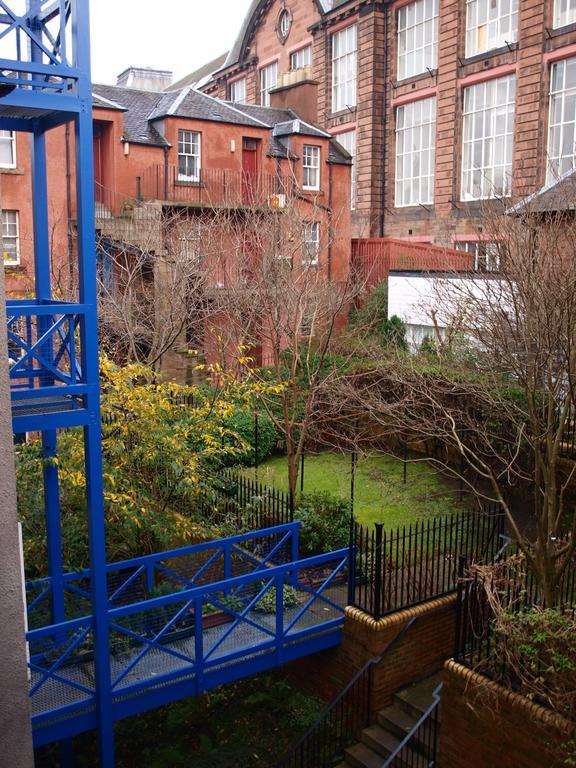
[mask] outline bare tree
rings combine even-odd
[[[182,212],[167,211],[159,205],[145,204],[137,207],[126,216],[101,220],[97,239],[100,325],[103,349],[115,359],[139,362],[162,370],[164,357],[178,347],[184,350],[197,346],[194,342],[197,328],[202,325],[205,306],[202,296],[203,282],[199,257],[199,233],[196,223]]]
[[[340,349],[338,358],[331,355],[339,330],[345,326],[349,309],[361,291],[361,286],[349,270],[349,241],[344,233],[339,235],[339,215],[314,201],[304,201],[295,197],[287,200],[280,210],[266,205],[242,212],[212,211],[207,237],[202,236],[202,256],[206,274],[213,287],[207,290],[211,303],[211,312],[206,334],[213,353],[218,355],[220,364],[226,366],[240,360],[251,376],[263,382],[273,378],[279,385],[276,394],[262,394],[261,405],[285,440],[290,498],[294,500],[301,457],[318,417],[318,407],[322,391],[342,375],[348,355]]]
[[[576,516],[568,514],[567,494],[574,478],[575,464],[567,465],[561,456],[568,423],[574,417],[576,400],[576,226],[573,211],[534,211],[526,204],[513,213],[487,212],[482,222],[482,236],[490,247],[491,263],[483,264],[493,272],[465,276],[429,277],[428,305],[430,324],[435,330],[434,351],[410,356],[388,353],[373,361],[369,369],[353,374],[331,397],[346,401],[353,419],[364,415],[384,433],[444,448],[442,460],[436,450],[430,457],[454,474],[460,474],[459,465],[468,469],[463,478],[476,493],[499,502],[519,543],[542,586],[547,600],[553,605],[563,574],[575,552]],[[510,489],[520,486],[525,498],[525,510],[510,502]],[[532,512],[530,524],[525,525],[526,512]]]

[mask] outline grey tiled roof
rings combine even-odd
[[[296,113],[289,109],[278,109],[253,105],[235,104],[216,99],[190,87],[178,91],[162,92],[146,91],[118,86],[94,85],[94,106],[124,110],[124,136],[129,142],[159,146],[169,146],[167,142],[154,127],[154,123],[166,117],[175,116],[271,130],[269,152],[274,157],[295,157],[282,138],[297,134],[314,137],[330,138],[330,134],[300,119]],[[329,158],[334,162],[348,162],[349,158],[342,148],[333,148]],[[281,127],[276,137],[273,130],[276,125]]]
[[[548,183],[534,193],[530,195],[507,211],[508,214],[527,213],[545,213],[572,210],[576,210],[576,169],[571,169],[561,176]]]
[[[150,114],[163,94],[156,92],[139,90],[125,87],[95,84],[93,88],[95,94],[112,102],[125,109],[124,118],[124,135],[127,140],[133,143],[148,144],[158,146],[167,146],[168,142],[162,137],[148,119]]]
[[[184,77],[174,83],[165,90],[170,91],[177,91],[187,86],[200,87],[206,84],[212,74],[222,67],[228,56],[228,52],[226,52]]]
[[[244,125],[255,127],[265,127],[261,122],[248,114],[239,106],[216,99],[192,88],[187,88],[177,92],[173,92],[162,95],[154,109],[150,112],[149,119],[156,120],[166,116],[177,116]]]
[[[238,109],[264,123],[271,128],[275,126],[286,124],[287,128],[286,133],[300,133],[304,135],[322,137],[326,138],[330,136],[327,132],[302,120],[292,109],[282,109],[249,104],[235,104]],[[298,121],[299,125],[297,129],[292,131],[288,129],[288,124]]]

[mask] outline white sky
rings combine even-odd
[[[117,75],[128,66],[149,66],[173,71],[175,81],[229,49],[233,44],[251,0],[91,0],[92,56],[92,73],[94,82],[115,84]]]

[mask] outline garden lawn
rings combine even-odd
[[[356,471],[354,510],[358,521],[367,524],[381,521],[388,528],[407,525],[428,516],[437,516],[467,509],[470,501],[459,502],[459,488],[443,476],[429,463],[422,460],[408,462],[406,485],[403,478],[404,468],[402,461],[389,456],[373,456],[359,459]],[[304,493],[326,491],[350,499],[351,457],[327,452],[305,456]],[[258,469],[258,480],[265,485],[286,491],[288,487],[287,480],[287,467],[285,457],[274,457],[263,463]],[[254,468],[241,470],[248,476],[254,478],[256,473]]]

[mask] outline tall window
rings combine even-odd
[[[549,117],[548,154],[547,181],[551,181],[569,170],[576,165],[576,57],[553,63],[551,70],[550,104]]]
[[[515,103],[515,80],[514,75],[477,84],[464,90],[463,123],[462,200],[479,199],[509,194],[511,181]]]
[[[482,241],[459,241],[455,243],[455,249],[472,254],[473,258],[473,269],[477,272],[491,272],[498,271],[500,267],[500,255],[501,247],[498,242]]]
[[[295,52],[290,55],[290,69],[295,70],[312,65],[312,46],[308,46]]]
[[[303,170],[303,190],[320,190],[320,148],[315,146],[304,145],[303,150],[303,160],[302,164]]]
[[[2,210],[2,244],[4,264],[10,266],[19,265],[20,261],[19,222],[18,211]]]
[[[278,63],[274,62],[273,64],[263,68],[260,72],[260,104],[264,106],[270,106],[270,100],[269,91],[276,86],[278,77]]]
[[[357,25],[352,25],[332,35],[332,112],[338,112],[347,108],[356,106],[357,98]]]
[[[336,138],[342,146],[352,157],[353,164],[351,170],[351,209],[354,210],[356,206],[357,173],[356,170],[356,131],[350,131],[336,135]]]
[[[418,0],[400,8],[398,12],[398,80],[414,76],[437,67],[438,19],[439,0]]]
[[[554,12],[553,27],[558,28],[576,23],[576,0],[554,0]]]
[[[246,103],[246,89],[247,83],[246,78],[242,78],[235,81],[230,84],[230,101],[237,103]]]
[[[313,266],[317,265],[319,261],[320,239],[320,226],[318,222],[305,222],[303,226],[303,253],[302,262],[304,266]]]
[[[199,181],[200,176],[201,158],[201,142],[200,133],[181,129],[178,132],[178,174],[179,180],[186,181]]]
[[[0,130],[0,167],[5,168],[12,168],[16,167],[16,141],[15,132],[7,130]]]
[[[470,57],[516,42],[517,38],[518,14],[518,0],[467,0],[466,56]]]
[[[434,199],[434,179],[436,120],[436,98],[430,98],[417,101],[398,107],[396,111],[396,188],[395,203],[397,207],[432,203]]]

